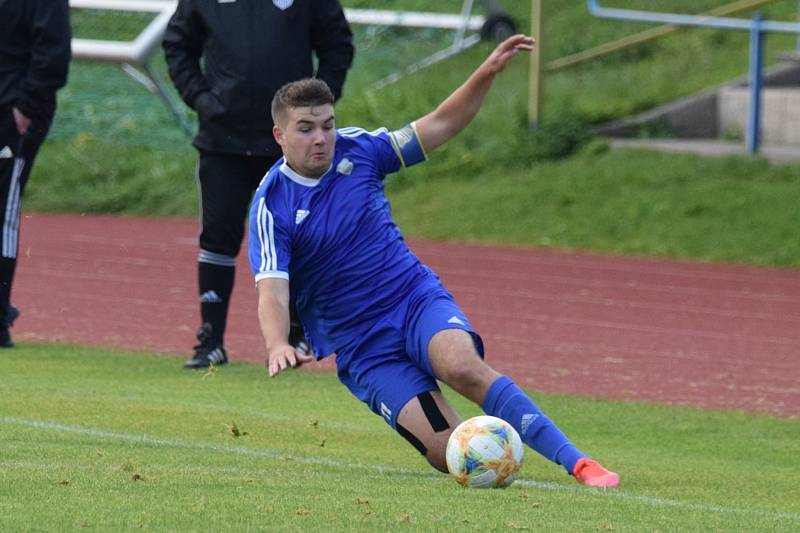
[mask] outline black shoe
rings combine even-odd
[[[13,305],[9,304],[0,318],[0,348],[11,348],[15,346],[11,338],[9,329],[20,314],[19,310]]]
[[[182,367],[186,369],[202,369],[207,368],[212,365],[217,366],[227,364],[228,361],[227,354],[223,346],[215,341],[211,337],[211,324],[205,323],[200,328],[197,333],[199,344],[194,347],[194,354]]]
[[[0,348],[13,348],[15,345],[11,338],[10,332],[8,327],[4,326],[0,326]]]

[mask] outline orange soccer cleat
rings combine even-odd
[[[605,468],[598,462],[587,458],[582,458],[576,464],[572,474],[579,483],[592,487],[607,488],[615,487],[619,485],[620,478],[618,474],[610,471]]]

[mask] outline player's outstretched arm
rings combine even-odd
[[[498,45],[487,58],[460,87],[449,96],[432,112],[417,120],[415,126],[422,146],[429,152],[444,144],[466,127],[477,114],[493,82],[495,75],[504,69],[511,59],[521,51],[531,51],[535,39],[521,34],[510,37]]]
[[[259,281],[257,285],[258,297],[258,314],[260,326],[265,342],[267,354],[267,367],[269,376],[273,377],[286,368],[299,366],[307,362],[313,361],[313,357],[296,351],[288,342],[288,336],[290,320],[289,307],[289,284],[287,280],[275,278],[267,278]]]

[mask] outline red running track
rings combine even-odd
[[[413,250],[441,276],[484,338],[489,362],[524,386],[545,392],[760,412],[783,417],[800,417],[800,271],[671,261],[555,251],[412,241]],[[185,219],[155,219],[27,214],[23,217],[18,272],[13,297],[23,313],[12,331],[16,340],[56,341],[189,355],[199,321],[196,284],[197,222]],[[263,349],[256,319],[255,293],[245,254],[241,254],[226,343],[233,361],[263,362]]]

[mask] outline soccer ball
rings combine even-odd
[[[506,487],[513,483],[523,461],[523,445],[518,433],[510,424],[503,420],[492,416],[476,416],[465,421],[458,425],[449,438],[446,450],[446,462],[450,474],[463,486],[477,488],[491,488]]]

